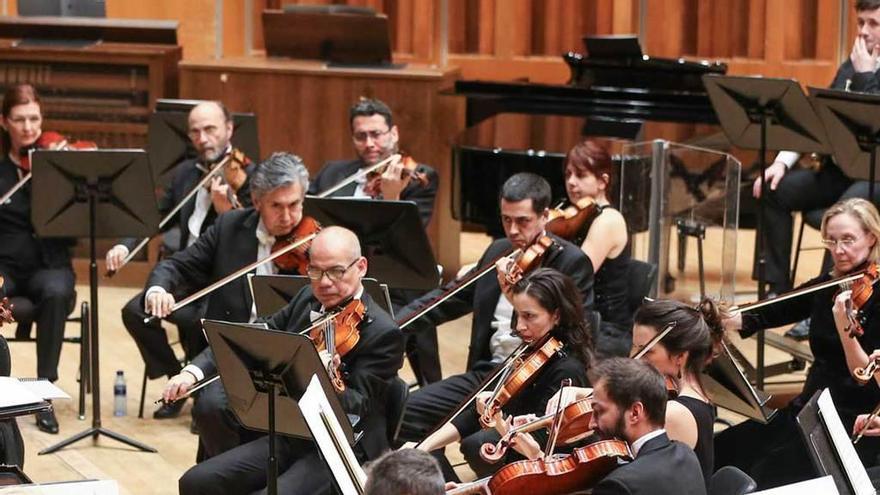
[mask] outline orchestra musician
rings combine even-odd
[[[429,454],[416,449],[402,449],[387,452],[367,466],[367,479],[364,495],[385,495],[390,494],[413,495],[441,495],[445,494],[443,476],[436,460]]]
[[[573,206],[586,199],[594,201],[598,214],[591,223],[586,223],[572,242],[580,246],[592,263],[594,273],[596,310],[601,318],[599,327],[593,330],[597,354],[601,356],[626,356],[630,349],[632,338],[632,317],[628,304],[628,273],[630,257],[628,242],[627,224],[622,214],[610,204],[609,197],[614,178],[614,169],[610,156],[606,150],[594,141],[586,140],[576,145],[567,153],[564,165],[565,186],[569,201]]]
[[[792,211],[806,212],[829,207],[839,200],[854,197],[868,198],[868,181],[855,181],[847,176],[828,156],[818,171],[793,167],[800,157],[798,153],[784,151],[779,153],[766,171],[768,183],[768,194],[764,201],[765,225],[763,229],[766,265],[765,276],[771,293],[780,294],[791,289],[790,271],[793,222]],[[880,93],[880,0],[856,0],[855,5],[858,27],[858,32],[849,57],[839,68],[831,85],[833,89],[870,93]],[[762,192],[761,178],[757,177],[753,185],[753,195],[758,198]],[[827,257],[822,271],[831,270],[831,260]],[[880,187],[875,192],[874,202],[880,201]],[[806,338],[805,334],[792,336]]]
[[[744,338],[762,329],[776,327],[810,317],[809,344],[815,360],[809,370],[803,391],[765,425],[751,420],[732,427],[718,434],[715,439],[716,465],[734,465],[752,476],[761,489],[803,480],[814,475],[797,427],[796,415],[817,390],[829,388],[845,428],[851,429],[857,415],[873,409],[880,400],[880,390],[875,380],[863,386],[853,377],[853,369],[867,367],[870,350],[880,348],[880,320],[877,316],[877,293],[872,294],[860,309],[858,320],[864,331],[863,336],[851,337],[846,303],[851,297],[851,291],[831,287],[735,315],[724,322],[728,330],[738,330]],[[823,241],[833,260],[833,269],[806,283],[804,287],[857,272],[880,261],[880,216],[873,204],[859,197],[839,202],[828,209],[822,219],[821,232]],[[866,437],[855,447],[866,467],[876,465],[880,439]]]
[[[250,179],[253,207],[234,210],[220,216],[193,244],[158,263],[149,275],[143,301],[133,308],[134,312],[124,323],[131,333],[139,335],[138,343],[164,338],[153,325],[143,323],[143,319],[150,314],[165,319],[176,300],[175,294],[181,286],[200,289],[247,265],[269,256],[277,237],[289,235],[301,222],[304,194],[308,184],[308,172],[300,157],[287,153],[275,153],[257,166]],[[193,417],[199,426],[200,444],[199,458],[212,456],[235,446],[254,435],[240,427],[226,407],[226,397],[220,382],[202,389],[193,408]],[[205,318],[248,323],[255,318],[253,303],[245,278],[241,277],[207,295]],[[205,348],[190,364],[170,379],[165,391],[166,402],[177,397],[169,390],[178,390],[211,372],[206,364],[198,365],[211,348]],[[256,268],[256,274],[268,275],[281,271],[270,262]],[[142,353],[147,346],[140,346]]]
[[[74,293],[75,278],[71,263],[70,250],[76,241],[69,238],[41,238],[36,235],[31,219],[31,190],[29,182],[9,198],[8,203],[0,205],[0,274],[5,282],[3,288],[6,296],[23,295],[36,304],[36,330],[37,376],[55,382],[58,378],[58,366],[64,334],[65,322]],[[0,195],[9,190],[29,173],[29,166],[24,165],[29,149],[52,147],[50,143],[42,143],[42,117],[40,97],[31,84],[17,84],[9,87],[4,95],[0,120],[3,156],[0,165]],[[53,410],[36,415],[37,426],[42,431],[55,434],[60,430]]]
[[[666,419],[667,393],[664,378],[655,367],[639,360],[615,357],[598,362],[590,375],[594,384],[593,411],[591,428],[605,439],[622,439],[628,443],[634,457],[633,461],[614,470],[593,488],[592,495],[630,494],[635,495],[697,495],[706,494],[706,487],[699,462],[693,450],[679,441],[671,440],[664,428]]]
[[[197,104],[190,112],[188,118],[188,135],[197,152],[197,158],[184,160],[175,167],[171,183],[159,202],[160,215],[164,217],[179,204],[213,167],[218,166],[225,157],[232,152],[231,140],[233,131],[233,123],[229,111],[221,102],[210,101]],[[223,174],[218,174],[181,207],[175,218],[164,226],[164,230],[179,227],[179,243],[171,251],[177,251],[192,245],[205,230],[214,223],[217,216],[232,209],[231,194],[235,194],[238,202],[245,207],[252,206],[248,178],[237,191],[230,192],[230,187],[223,179]],[[163,376],[170,378],[180,372],[181,366],[169,344],[168,338],[159,320],[144,327],[142,320],[144,294],[140,293],[130,300],[122,310],[123,321],[137,344],[146,365],[146,374],[151,380]],[[191,360],[207,346],[202,332],[200,321],[205,315],[207,299],[202,299],[168,316],[168,321],[176,325],[187,361]],[[122,262],[140,240],[132,238],[113,246],[106,254],[107,269],[115,271],[121,268]],[[185,401],[164,404],[152,414],[155,419],[173,418],[178,415]],[[183,284],[174,291],[177,298],[200,288]],[[246,174],[252,173],[254,166],[244,168]]]
[[[722,319],[727,313],[712,300],[706,297],[696,308],[674,300],[660,300],[646,301],[634,315],[632,355],[638,354],[660,333],[671,326],[670,331],[640,357],[652,365],[677,386],[674,398],[669,399],[665,415],[665,429],[670,439],[678,441],[692,448],[697,456],[707,485],[714,471],[714,431],[715,409],[701,378],[703,371],[713,358],[722,339],[724,330]],[[563,405],[589,396],[591,390],[572,387],[564,390]],[[546,412],[551,413],[556,407],[555,397],[548,404]]]
[[[479,418],[485,409],[491,392],[482,392],[476,398],[474,405],[425,439],[417,448],[430,452],[456,441],[461,441],[461,450],[470,467],[480,478],[489,476],[506,463],[525,458],[534,459],[540,454],[546,439],[544,434],[539,443],[528,433],[519,434],[528,436],[533,442],[511,444],[516,453],[509,451],[500,463],[488,463],[480,457],[480,447],[485,443],[496,444],[507,431],[506,417],[543,413],[548,400],[557,392],[563,379],[570,379],[574,386],[587,386],[587,370],[591,364],[593,352],[591,334],[584,317],[581,297],[571,278],[551,268],[538,268],[513,285],[510,292],[516,321],[516,332],[525,343],[539,347],[550,336],[562,343],[563,348],[531,376],[532,381],[504,406],[495,419],[495,429],[481,430]]]
[[[310,183],[309,195],[316,195],[332,187],[361,170],[377,164],[400,151],[399,142],[400,134],[390,109],[385,103],[377,99],[362,98],[349,109],[349,117],[353,146],[358,158],[351,160],[339,160],[326,162]],[[334,192],[330,197],[352,197],[359,198],[410,201],[416,203],[424,228],[428,226],[432,216],[438,187],[438,175],[432,167],[419,163],[413,172],[425,178],[425,184],[404,175],[402,162],[393,162],[373,180],[364,175],[359,176],[356,181]],[[406,354],[419,384],[423,386],[441,379],[442,375],[435,327],[426,326],[418,332],[406,334]],[[398,311],[409,302],[422,295],[423,291],[406,290],[392,288],[389,293],[394,311]],[[369,184],[370,180],[378,181],[378,187],[374,184]]]
[[[294,332],[302,331],[323,315],[353,299],[359,299],[366,307],[365,317],[359,325],[360,338],[355,347],[341,358],[345,390],[338,395],[346,413],[359,415],[364,435],[354,448],[361,461],[375,459],[388,447],[384,403],[385,391],[390,380],[395,377],[403,359],[403,337],[395,322],[364,291],[361,281],[367,270],[367,260],[362,256],[359,242],[354,233],[341,227],[327,227],[320,232],[311,245],[308,272],[311,284],[300,291],[287,306],[267,320],[269,327]],[[184,474],[179,483],[180,495],[203,494],[233,494],[250,493],[265,488],[267,483],[265,462],[269,438],[265,436],[196,465]],[[307,494],[322,493],[332,487],[330,474],[312,441],[283,437],[278,441],[277,456],[279,465],[278,492],[288,494]],[[178,383],[182,385],[191,384],[190,380]]]
[[[504,360],[521,344],[521,339],[512,333],[511,322],[513,307],[505,292],[509,290],[504,268],[509,261],[506,255],[514,249],[525,249],[543,235],[549,236],[556,244],[541,258],[541,266],[552,268],[571,277],[579,293],[585,314],[590,314],[593,306],[593,272],[590,262],[578,247],[545,231],[551,197],[550,187],[545,179],[530,173],[518,173],[506,179],[499,197],[502,222],[507,237],[495,241],[485,250],[477,264],[469,273],[475,274],[495,263],[500,269],[496,276],[488,274],[449,298],[414,321],[412,326],[426,323],[437,325],[473,312],[469,349],[466,372],[423,387],[409,397],[399,437],[406,441],[420,441],[464,400]],[[455,286],[454,281],[442,288],[432,291],[411,303],[399,313],[399,322],[418,313],[420,309]]]

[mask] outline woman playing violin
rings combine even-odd
[[[512,303],[517,316],[515,328],[522,340],[533,347],[553,337],[563,344],[562,352],[558,352],[532,376],[532,381],[516,394],[495,417],[495,430],[480,431],[479,416],[483,413],[489,393],[477,395],[476,405],[443,426],[420,444],[418,448],[428,451],[439,449],[455,441],[461,440],[461,450],[472,469],[481,477],[492,473],[505,463],[489,464],[480,458],[479,449],[486,442],[495,443],[506,430],[504,418],[507,414],[515,416],[543,412],[547,400],[558,390],[560,381],[565,378],[571,378],[574,385],[586,385],[586,368],[591,362],[592,344],[590,334],[585,322],[579,294],[573,282],[568,276],[550,268],[542,268],[534,271],[511,287]],[[508,452],[506,462],[533,453],[513,444],[514,452]]]
[[[847,301],[852,297],[848,289],[833,287],[743,313],[726,320],[725,327],[740,330],[741,335],[748,336],[761,329],[778,327],[810,317],[810,346],[815,360],[808,373],[803,391],[785,408],[779,411],[767,426],[751,420],[728,429],[716,437],[716,464],[721,465],[732,464],[747,472],[763,487],[802,480],[813,476],[796,424],[796,415],[815,392],[825,388],[829,389],[845,427],[850,431],[858,414],[871,411],[880,400],[880,391],[875,380],[862,387],[853,376],[854,369],[867,366],[869,360],[868,351],[880,347],[880,320],[877,316],[877,294],[865,298],[856,318],[850,320]],[[822,219],[821,230],[823,241],[833,260],[833,270],[805,284],[810,285],[858,272],[880,261],[880,217],[875,207],[866,200],[854,198],[839,202],[828,209]],[[855,446],[866,466],[876,465],[880,442],[877,438],[866,438]],[[854,320],[865,330],[862,336],[850,337]],[[869,280],[863,287],[872,287]]]
[[[627,304],[627,275],[629,258],[627,226],[624,217],[610,204],[609,197],[614,178],[614,171],[611,158],[606,150],[593,141],[588,140],[575,145],[566,156],[564,167],[565,186],[570,204],[582,206],[592,202],[597,214],[592,222],[586,222],[579,230],[572,242],[580,246],[592,263],[595,276],[596,310],[601,314],[601,326],[595,330],[596,351],[600,355],[611,355],[626,356],[631,344],[631,316]]]
[[[715,416],[714,407],[701,379],[703,371],[715,354],[723,335],[722,317],[726,314],[715,302],[706,298],[695,308],[674,300],[657,300],[644,303],[634,315],[632,356],[643,352],[641,359],[651,364],[676,386],[675,397],[668,401],[665,416],[665,428],[670,439],[679,441],[694,449],[707,483],[714,470],[713,427]],[[591,390],[571,388],[565,391],[563,402],[568,403],[591,395]],[[659,340],[651,344],[659,334],[667,328],[671,329]],[[556,407],[555,397],[548,405],[548,412]]]
[[[6,204],[0,205],[0,273],[5,279],[5,295],[10,296],[24,296],[36,303],[37,376],[54,381],[58,378],[58,366],[63,338],[65,320],[73,293],[74,281],[69,249],[76,241],[72,239],[43,239],[36,236],[31,220],[31,191],[28,184],[11,196]],[[52,144],[44,139],[40,99],[34,87],[28,84],[18,84],[9,88],[4,95],[0,117],[3,157],[0,163],[0,195],[9,190],[30,171],[24,169],[28,150],[34,147],[50,148]],[[58,423],[52,411],[37,415],[37,424],[42,431],[58,433]]]

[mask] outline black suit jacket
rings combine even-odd
[[[831,86],[834,89],[845,89],[847,80],[851,80],[849,91],[871,93],[880,93],[880,70],[873,72],[856,73],[851,61],[848,59],[839,67]]]
[[[204,177],[206,173],[197,167],[196,159],[189,159],[181,162],[175,167],[171,184],[165,190],[163,195],[158,202],[160,217],[164,218]],[[193,195],[180,209],[173,220],[168,222],[163,228],[163,232],[179,225],[181,233],[178,251],[186,248],[190,233],[188,223],[194,211],[196,195]],[[237,198],[243,207],[248,207],[252,206],[249,177],[255,168],[254,164],[244,169],[248,175],[248,179],[236,193]],[[215,210],[211,207],[201,226],[200,234],[213,224],[217,217]],[[130,238],[121,241],[129,250],[133,249],[141,239]]]
[[[438,187],[438,175],[432,167],[420,163],[415,171],[425,174],[428,179],[428,184],[424,186],[413,181],[401,192],[400,201],[413,201],[417,205],[423,226],[427,226],[431,219]],[[362,161],[358,160],[344,160],[327,162],[318,173],[310,182],[308,194],[313,195],[318,194],[357,172],[364,165]],[[353,182],[334,193],[331,197],[342,196],[353,196],[357,184]]]
[[[342,358],[342,371],[346,389],[339,397],[346,412],[360,416],[358,427],[365,434],[359,443],[369,459],[375,458],[388,448],[385,405],[387,388],[391,379],[397,376],[397,370],[402,366],[404,343],[402,334],[392,318],[364,292],[361,299],[366,308],[365,316],[359,327],[361,337],[355,347]],[[306,286],[281,310],[267,319],[268,325],[272,328],[298,333],[311,325],[310,310],[319,310],[321,305],[314,296],[310,286]]]
[[[614,470],[593,488],[592,495],[618,495],[622,494],[641,495],[706,495],[706,487],[699,462],[692,449],[679,442],[673,441],[664,433],[650,440],[644,444],[633,461]]]
[[[467,368],[472,369],[477,362],[491,360],[490,339],[495,330],[491,326],[495,310],[502,293],[495,274],[488,273],[477,281],[454,295],[410,325],[406,330],[419,331],[426,325],[439,325],[473,312],[473,320]],[[541,266],[553,268],[571,277],[582,294],[584,311],[592,311],[594,301],[592,264],[580,248],[552,234],[548,234],[556,244],[542,259]],[[492,264],[500,257],[509,253],[513,249],[510,241],[504,238],[493,242],[483,254],[474,269],[469,272],[468,276]],[[426,305],[455,285],[454,281],[443,287],[430,292],[408,304],[398,312],[398,321],[402,321],[410,315]]]

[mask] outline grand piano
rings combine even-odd
[[[588,38],[584,40],[591,49],[592,56],[571,52],[562,55],[572,74],[566,85],[462,80],[456,82],[453,93],[466,98],[466,131],[456,138],[453,157],[453,216],[468,228],[486,231],[494,236],[502,236],[496,194],[506,177],[521,171],[531,171],[546,177],[554,189],[554,197],[563,199],[562,166],[564,155],[571,146],[588,136],[613,140],[608,143],[612,151],[619,150],[621,142],[667,139],[682,142],[706,137],[709,141],[699,140],[698,145],[724,148],[726,140],[717,137],[717,118],[712,108],[701,79],[703,74],[725,74],[728,66],[717,62],[654,58],[642,55],[634,38],[622,47],[620,38]]]

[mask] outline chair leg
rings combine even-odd
[[[90,392],[91,385],[90,376],[90,372],[89,321],[88,302],[83,302],[81,306],[80,325],[80,364],[79,368],[80,372],[79,395],[79,407],[78,416],[80,420],[85,420],[85,395]]]
[[[791,286],[794,287],[795,283],[800,254],[805,223],[803,217],[801,219],[797,241],[796,245],[795,254],[794,260],[791,269],[791,279],[790,277]]]
[[[144,415],[145,395],[147,383],[147,378],[146,367],[143,374],[142,385],[140,395],[138,418],[143,419]]]

